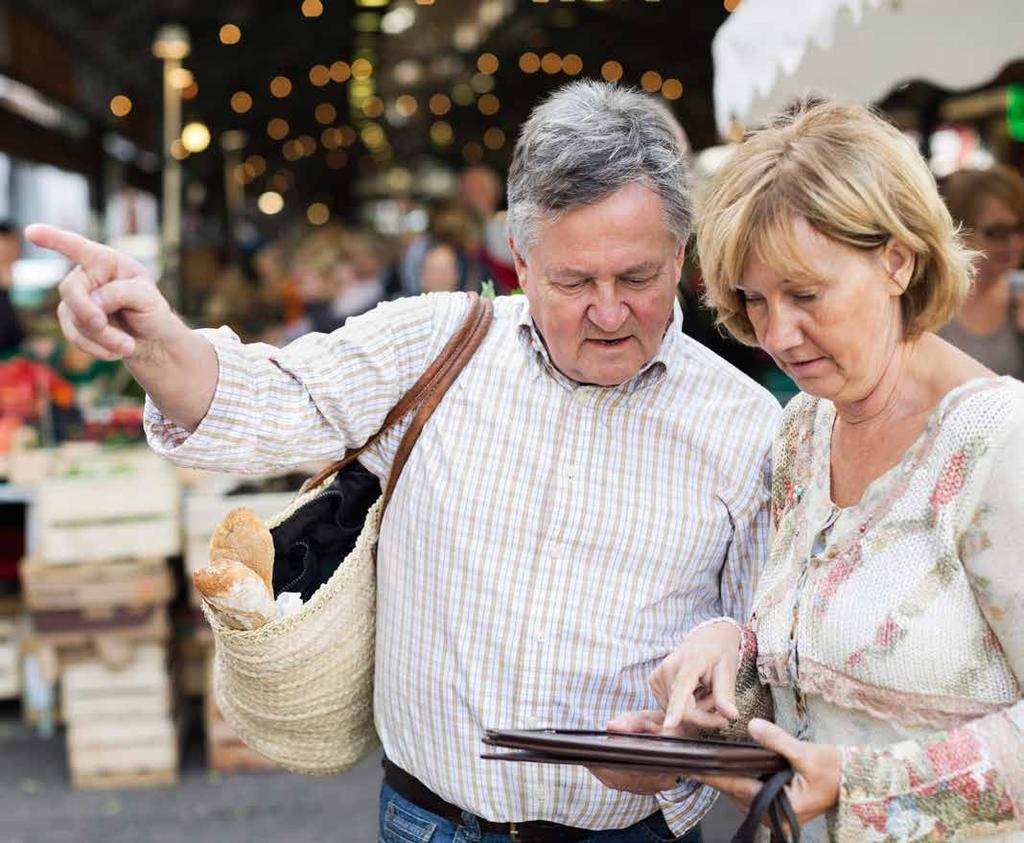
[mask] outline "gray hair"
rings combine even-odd
[[[667,109],[658,108],[654,99],[633,88],[588,80],[564,85],[535,108],[521,130],[514,152],[508,180],[508,229],[517,249],[523,255],[535,242],[539,222],[556,220],[569,209],[598,202],[630,183],[641,183],[658,194],[665,205],[666,227],[678,244],[686,243],[692,228],[692,205],[687,176],[686,152],[679,140],[686,137]]]

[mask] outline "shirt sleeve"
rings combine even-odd
[[[339,459],[347,449],[360,446],[380,428],[387,413],[422,374],[457,329],[470,303],[462,294],[435,294],[386,303],[329,334],[309,334],[280,349],[264,344],[244,344],[227,328],[200,331],[214,345],[219,365],[218,381],[210,409],[192,433],[172,422],[147,398],[144,421],[148,441],[153,450],[174,462],[191,467],[245,473],[266,473],[309,461]]]
[[[836,839],[843,841],[944,841],[979,833],[996,833],[1021,828],[1024,817],[1024,705],[1022,701],[961,726],[886,747],[843,747],[840,800],[836,815]],[[1024,555],[1024,424],[1019,422],[992,458],[992,469],[960,540],[961,558],[992,633],[985,645],[1003,652],[1019,684],[1024,686],[1024,579],[1019,571]]]
[[[746,493],[735,510],[730,512],[733,525],[733,533],[722,570],[720,584],[722,613],[741,622],[748,622],[752,609],[754,593],[765,562],[768,557],[771,519],[771,465],[770,442],[766,441],[756,473],[747,484]]]

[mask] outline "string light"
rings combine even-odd
[[[506,140],[506,136],[503,130],[497,127],[491,127],[484,132],[483,142],[486,147],[491,150],[498,150],[505,146]]]
[[[533,52],[526,52],[521,55],[519,59],[519,67],[522,72],[530,74],[536,73],[541,67],[541,61],[539,56]]]
[[[485,53],[480,55],[477,61],[477,67],[480,72],[486,74],[492,74],[496,73],[499,67],[499,60],[493,53]]]
[[[352,62],[351,67],[351,76],[357,79],[367,79],[371,77],[373,73],[373,66],[371,62],[364,58],[359,58]]]
[[[273,118],[268,123],[266,129],[268,136],[274,140],[283,140],[289,133],[290,127],[287,121],[282,118]]]
[[[238,43],[241,39],[241,30],[236,24],[224,24],[219,31],[219,39],[223,45],[233,45]]]
[[[462,154],[463,158],[467,163],[472,164],[478,163],[482,160],[484,152],[482,147],[477,141],[469,141],[462,148]]]
[[[431,113],[438,116],[442,116],[448,113],[451,108],[451,100],[444,94],[439,93],[432,95],[428,103]]]
[[[353,75],[350,67],[346,61],[338,60],[333,63],[330,67],[330,78],[337,83],[344,83]]]
[[[322,202],[315,202],[307,208],[307,218],[311,224],[318,226],[327,223],[330,218],[330,211],[327,205]]]
[[[582,72],[583,66],[582,58],[575,54],[567,54],[562,61],[562,71],[568,75],[575,76]]]
[[[611,60],[605,62],[601,68],[601,74],[605,81],[614,82],[621,80],[624,71],[622,65],[617,61]]]
[[[486,94],[481,96],[477,103],[478,109],[481,113],[487,116],[491,116],[497,113],[500,108],[500,102],[497,96],[490,94]]]
[[[549,52],[544,55],[541,61],[541,69],[546,73],[550,75],[556,74],[562,70],[562,60],[560,56],[553,52]]]
[[[454,141],[454,132],[450,124],[445,121],[435,121],[430,128],[430,137],[433,143],[438,146],[448,146]]]
[[[735,11],[740,6],[741,0],[724,0],[724,7],[727,12],[731,13]]]
[[[303,0],[301,8],[301,12],[303,16],[309,18],[318,17],[323,14],[324,8],[321,0]]]
[[[661,89],[663,81],[661,75],[656,71],[651,70],[644,73],[641,77],[640,83],[642,88],[646,91],[652,93],[659,91]]]
[[[267,215],[274,215],[280,212],[284,206],[284,200],[280,193],[273,191],[266,191],[260,195],[257,201],[257,205],[260,211]]]
[[[661,88],[662,96],[669,100],[677,100],[682,96],[684,88],[681,82],[673,77],[665,80]]]
[[[326,156],[326,163],[329,168],[336,170],[343,168],[348,163],[348,154],[342,149],[335,149],[328,152]]]
[[[330,103],[323,102],[317,105],[314,111],[314,115],[317,122],[323,125],[330,124],[334,122],[337,116],[336,108]]]
[[[235,112],[241,114],[248,112],[252,107],[253,102],[251,95],[243,91],[238,91],[233,94],[230,101],[231,108]]]
[[[114,116],[121,118],[127,116],[132,110],[133,104],[130,98],[125,95],[118,94],[112,98],[109,105],[110,109]]]
[[[272,79],[270,85],[270,90],[273,96],[280,98],[285,98],[292,92],[292,83],[287,77],[279,75]]]
[[[193,121],[184,126],[182,130],[181,139],[182,144],[187,151],[191,153],[197,153],[206,149],[210,142],[211,138],[209,130],[204,124],[198,121]]]
[[[402,118],[408,118],[414,115],[418,109],[418,101],[412,96],[407,94],[398,97],[395,102],[395,110]]]
[[[310,69],[309,74],[309,79],[312,84],[318,87],[322,87],[328,84],[331,79],[329,68],[322,64],[317,64]]]

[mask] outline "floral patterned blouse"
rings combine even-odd
[[[830,443],[836,412],[830,401],[800,395],[788,405],[776,444],[773,489],[774,542],[758,590],[737,688],[770,688],[776,723],[806,740],[841,745],[843,757],[839,805],[828,816],[808,825],[804,839],[851,841],[941,841],[976,836],[1024,842],[1024,597],[1024,383],[1005,377],[969,381],[947,394],[900,462],[869,485],[859,504],[841,509],[830,500]]]

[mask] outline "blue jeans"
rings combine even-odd
[[[463,824],[458,824],[420,808],[402,797],[386,784],[383,784],[380,797],[378,843],[510,843],[511,837],[505,834],[483,833],[479,830],[478,818],[468,812],[463,814]],[[661,813],[657,813],[627,828],[607,831],[595,831],[585,839],[583,843],[680,843],[703,843],[699,825],[688,831],[683,837],[677,838],[672,835]]]

